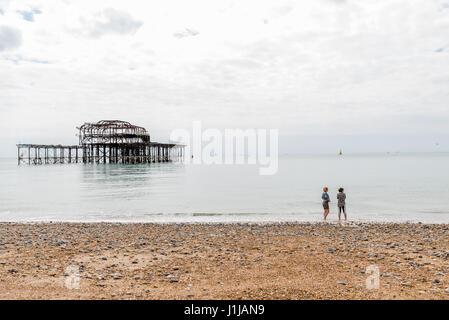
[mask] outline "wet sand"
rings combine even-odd
[[[0,223],[0,299],[449,299],[449,225],[350,223],[346,225],[331,223],[227,224],[137,224],[83,223],[40,223],[34,224]],[[367,268],[379,269],[379,288],[366,288]]]

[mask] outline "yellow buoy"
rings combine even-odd
[[[340,155],[342,155],[343,154],[342,149],[340,149],[339,154]]]

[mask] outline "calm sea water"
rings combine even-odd
[[[15,159],[0,159],[0,221],[109,221],[132,222],[219,222],[242,221],[260,222],[269,221],[317,221],[322,219],[321,194],[323,185],[328,185],[332,201],[330,220],[336,220],[336,196],[338,187],[344,186],[347,196],[347,208],[350,220],[399,221],[416,221],[442,223],[449,223],[449,154],[369,154],[371,155],[317,156],[284,156],[279,159],[279,172],[272,176],[260,176],[256,165],[198,165],[178,163],[169,163],[138,165],[88,165],[78,164],[31,166],[25,165],[17,166]]]

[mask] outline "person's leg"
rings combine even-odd
[[[324,219],[325,221],[329,213],[329,209],[325,209],[324,214]]]
[[[345,205],[343,208],[344,218],[345,216],[345,221],[347,221],[347,214],[345,209]]]
[[[338,216],[338,220],[341,220],[341,207],[339,207]]]

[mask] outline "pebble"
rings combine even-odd
[[[406,298],[419,292],[424,299],[441,298],[441,294],[449,297],[447,261],[449,250],[446,242],[449,226],[405,224],[387,224],[383,225],[356,223],[351,230],[336,229],[332,224],[286,224],[266,226],[231,225],[232,227],[217,225],[194,226],[182,225],[169,227],[157,225],[74,224],[66,227],[46,224],[28,226],[3,224],[3,231],[0,235],[0,252],[10,253],[1,257],[0,267],[6,275],[3,280],[10,284],[26,273],[30,282],[51,275],[60,276],[67,265],[86,264],[82,278],[92,278],[78,293],[83,294],[86,287],[106,287],[98,298],[122,297],[128,289],[134,297],[139,297],[138,292],[145,293],[145,288],[158,288],[155,284],[164,289],[153,292],[154,298],[160,298],[169,290],[181,286],[189,287],[188,281],[198,285],[197,280],[211,276],[203,286],[214,296],[222,288],[213,273],[221,263],[225,267],[221,276],[229,287],[229,297],[258,298],[302,298],[293,292],[273,289],[267,291],[254,286],[241,292],[227,270],[233,263],[253,271],[252,260],[267,269],[291,267],[292,263],[285,259],[283,254],[306,255],[311,251],[322,269],[316,276],[325,275],[329,270],[342,271],[357,275],[362,289],[366,277],[362,276],[367,265],[384,258],[383,262],[375,262],[381,270],[382,281],[389,284],[385,289],[392,290],[390,297]],[[320,284],[316,295],[308,292],[304,296],[328,298],[342,297],[373,298],[364,291],[354,292],[351,284],[336,280],[339,276],[336,271],[326,283]],[[44,298],[63,297],[60,293],[47,290],[42,293]],[[264,241],[252,236],[260,234],[271,236],[272,241]],[[295,237],[295,241],[284,243],[277,236]],[[28,245],[43,249],[56,245],[45,251],[26,249]],[[113,248],[108,243],[117,251],[109,251],[107,256],[101,256],[101,250]],[[17,230],[32,230],[32,235],[25,233],[21,237]],[[132,281],[114,281],[114,288],[108,289],[113,285],[108,281],[121,278]],[[58,249],[64,246],[71,248],[71,252]],[[191,298],[195,295],[185,292],[182,296]],[[209,229],[220,230],[209,236]],[[180,265],[180,259],[192,260]],[[310,238],[313,230],[314,235],[323,239]],[[343,286],[336,290],[332,283]],[[157,229],[156,238],[150,230]],[[79,251],[87,254],[76,257]],[[289,278],[303,276],[290,274]],[[280,266],[275,256],[280,256]],[[88,296],[96,294],[94,289]],[[206,240],[205,233],[212,239]],[[361,242],[367,238],[371,242]],[[260,247],[253,243],[263,243]],[[259,250],[255,255],[251,250]],[[16,257],[16,248],[20,250]],[[336,247],[325,247],[330,244]]]

